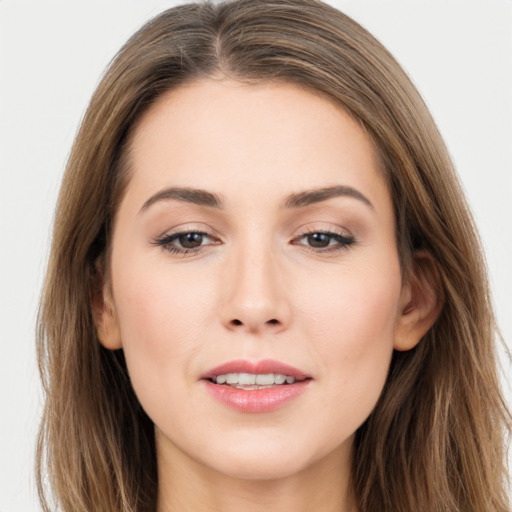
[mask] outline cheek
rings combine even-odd
[[[324,286],[310,287],[309,293],[305,294],[301,305],[303,322],[301,326],[309,339],[316,340],[312,345],[315,360],[321,361],[323,366],[321,370],[328,380],[328,386],[332,391],[330,398],[336,402],[344,405],[342,413],[345,419],[347,414],[352,415],[352,424],[357,427],[363,422],[370,413],[379,397],[386,379],[393,350],[395,324],[399,308],[401,288],[401,278],[399,266],[391,262],[383,273],[381,265],[362,270],[352,269],[329,280],[323,280]]]
[[[388,265],[384,263],[332,272],[327,276],[313,276],[307,281],[302,280],[304,287],[295,293],[300,299],[296,306],[299,313],[298,320],[305,319],[307,323],[303,326],[322,343],[322,339],[332,350],[333,337],[338,341],[333,346],[341,346],[353,340],[355,349],[363,349],[366,345],[375,343],[382,344],[387,341],[392,343],[392,336],[399,309],[401,289],[401,275],[398,263],[391,261]]]
[[[120,267],[116,288],[114,280],[115,302],[124,350],[131,379],[137,394],[144,393],[144,389],[148,387],[148,398],[155,394],[156,386],[181,385],[188,373],[188,363],[199,348],[197,340],[203,339],[199,332],[204,324],[208,309],[205,299],[204,288],[192,280],[180,280],[178,274],[154,265],[129,265]]]

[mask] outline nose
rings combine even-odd
[[[236,255],[228,262],[222,279],[223,297],[221,304],[221,320],[224,326],[230,330],[255,334],[276,333],[283,331],[288,327],[291,316],[291,310],[283,280],[283,273],[279,267],[279,263],[271,248],[255,251],[248,248]]]

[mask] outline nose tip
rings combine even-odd
[[[281,276],[277,268],[277,261],[270,255],[255,260],[253,253],[252,257],[245,258],[241,257],[237,264],[230,266],[231,271],[224,282],[224,297],[221,310],[222,323],[230,330],[257,333],[264,331],[276,333],[287,327],[290,319],[290,310]]]

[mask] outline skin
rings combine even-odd
[[[436,317],[432,293],[422,293],[403,281],[395,237],[395,222],[391,198],[372,142],[358,123],[330,100],[290,84],[246,84],[222,79],[203,79],[164,94],[140,119],[133,134],[130,158],[132,175],[115,219],[108,278],[105,282],[98,330],[101,342],[110,349],[123,348],[134,389],[144,408],[155,424],[159,475],[158,512],[209,510],[340,511],[356,510],[348,485],[353,434],[370,414],[383,388],[393,349],[407,350],[417,343]],[[275,359],[300,369],[312,377],[305,393],[273,412],[251,414],[237,411],[211,398],[199,376],[219,364],[236,359]],[[150,199],[168,187],[193,187],[216,194],[223,200],[222,210],[177,199]],[[285,206],[290,194],[340,185],[352,188],[369,200],[343,195],[295,208]],[[180,247],[180,239],[168,237],[179,232],[206,232],[193,253],[177,254],[168,251]],[[327,247],[314,246],[310,234],[327,231],[353,241],[341,245],[333,235],[322,238]],[[157,243],[167,236],[167,246]]]

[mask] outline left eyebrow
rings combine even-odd
[[[349,186],[341,185],[334,186],[310,190],[292,194],[286,199],[285,206],[288,208],[300,208],[336,197],[350,197],[361,201],[373,210],[375,209],[370,200],[358,190]]]

